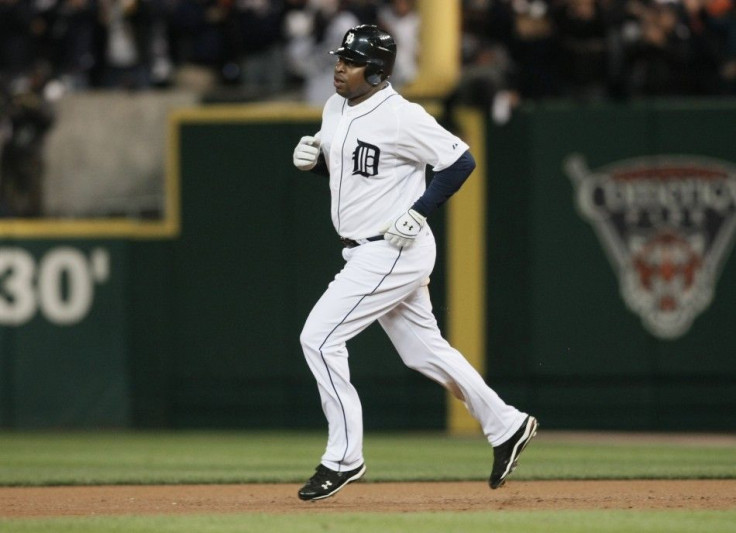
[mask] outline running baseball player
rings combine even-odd
[[[405,365],[440,383],[465,404],[492,446],[494,458],[489,483],[493,490],[503,485],[538,428],[536,419],[505,403],[488,385],[468,361],[443,338],[433,314],[427,285],[437,256],[434,236],[425,219],[457,191],[476,166],[467,144],[438,124],[421,106],[408,102],[393,89],[389,81],[397,49],[392,37],[375,26],[361,25],[347,31],[340,47],[331,52],[337,57],[334,73],[335,92],[324,105],[320,130],[314,136],[302,136],[292,155],[296,168],[329,176],[332,222],[342,242],[345,264],[310,312],[300,337],[305,358],[316,380],[328,426],[327,446],[315,473],[297,493],[301,500],[317,500],[329,497],[364,474],[362,406],[356,390],[351,383],[346,343],[377,320],[390,339]],[[426,164],[433,168],[434,176],[427,188],[425,179]]]

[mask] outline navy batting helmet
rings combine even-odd
[[[363,24],[352,28],[346,32],[340,47],[330,53],[356,63],[366,65],[365,78],[368,83],[375,86],[390,76],[392,72],[396,55],[396,44],[391,35],[374,25]]]

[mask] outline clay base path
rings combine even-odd
[[[382,483],[359,482],[346,487],[332,498],[317,502],[301,502],[296,496],[299,485],[289,484],[126,486],[59,487],[0,487],[0,517],[86,516],[95,515],[217,513],[392,512],[593,509],[688,509],[715,510],[736,509],[736,480],[669,480],[599,481],[537,481],[531,482],[510,480],[505,487],[492,492],[484,482]]]

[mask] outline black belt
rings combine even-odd
[[[359,246],[365,242],[360,242],[355,240],[341,237],[340,240],[344,246],[344,247],[349,248],[353,248]],[[379,241],[384,239],[384,235],[377,235],[365,239],[361,239],[360,241],[371,242]]]

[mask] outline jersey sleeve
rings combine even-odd
[[[435,172],[443,170],[451,165],[461,157],[470,147],[458,137],[444,128],[423,108],[417,104],[411,103],[402,107],[398,114],[399,128],[397,143],[401,155],[416,162],[430,165]]]

